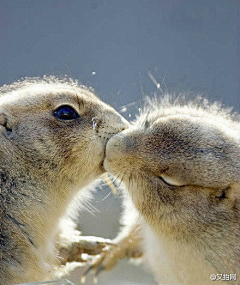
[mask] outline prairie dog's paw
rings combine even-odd
[[[131,239],[128,237],[124,239],[115,244],[111,245],[107,245],[102,251],[102,253],[98,256],[94,257],[90,264],[89,268],[86,270],[81,279],[81,283],[85,283],[86,278],[87,274],[91,271],[95,271],[94,279],[94,283],[97,283],[97,277],[100,272],[104,270],[108,271],[114,268],[119,260],[126,258],[130,259],[131,258],[138,258],[142,257],[143,253],[141,249],[137,240]]]
[[[70,234],[60,234],[58,243],[57,241],[57,246],[60,264],[64,265],[68,262],[86,262],[87,260],[86,255],[99,255],[105,247],[113,244],[112,240],[91,236],[81,236],[81,232],[75,231]]]

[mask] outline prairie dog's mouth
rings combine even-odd
[[[106,170],[105,166],[104,168],[104,163],[106,159],[107,147],[109,140],[111,140],[111,138],[115,136],[118,133],[114,133],[110,134],[107,134],[109,135],[104,137],[103,146],[103,156],[101,164],[101,166],[100,166],[103,172],[107,171]]]
[[[119,133],[113,134],[112,135],[108,140],[106,140],[104,152],[104,157],[103,166],[105,170],[105,171],[109,171],[108,167],[107,166],[108,162],[111,162],[113,159],[111,157],[112,150],[114,149],[112,146],[112,141],[114,141],[116,136],[118,136],[120,132]]]
[[[100,164],[100,168],[102,173],[106,172],[106,170],[104,166],[105,157]]]
[[[119,133],[115,133],[117,134],[113,134],[106,142],[105,149],[105,160],[108,156],[109,159],[109,154],[111,153],[110,149],[112,148],[112,142]]]
[[[111,172],[109,168],[109,162],[107,158],[105,157],[104,161],[103,162],[102,166],[105,172]]]
[[[117,157],[122,154],[122,151],[124,148],[125,135],[124,134],[127,129],[128,131],[129,125],[129,124],[122,127],[116,133],[114,132],[110,134],[108,134],[108,137],[105,142],[104,161],[104,163],[103,164],[106,171],[110,171],[109,167],[107,167],[107,163],[109,165],[116,160]]]
[[[104,156],[103,161],[106,157],[106,153],[107,145],[110,139],[118,133],[110,133],[112,134],[108,134],[108,136],[105,136],[104,139]]]

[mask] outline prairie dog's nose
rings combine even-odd
[[[116,112],[112,114],[109,117],[109,125],[118,130],[114,133],[116,133],[120,132],[126,129],[130,126],[130,123],[123,117],[118,113]]]
[[[126,157],[126,156],[130,157],[135,145],[135,140],[132,138],[124,134],[124,130],[123,132],[117,134],[112,137],[111,137],[106,146],[106,156],[107,160],[111,161],[116,160],[116,161],[127,158]]]
[[[130,124],[128,124],[130,123],[114,110],[107,111],[108,113],[109,114],[104,113],[104,118],[102,118],[101,114],[98,114],[98,116],[92,118],[92,127],[94,131],[98,132],[103,131],[109,134],[116,134],[128,128]]]

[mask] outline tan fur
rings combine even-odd
[[[143,240],[143,250],[148,262],[154,273],[159,284],[205,285],[214,283],[210,279],[210,274],[237,274],[238,281],[217,281],[217,284],[239,284],[240,272],[239,254],[240,244],[239,213],[240,191],[240,117],[232,115],[217,104],[210,105],[206,100],[190,103],[165,97],[161,102],[152,101],[130,128],[112,137],[109,141],[106,148],[106,158],[104,164],[106,170],[123,180],[125,186],[140,217],[134,220],[142,229],[141,236]],[[133,213],[128,211],[126,218]],[[132,227],[128,230],[130,237]]]
[[[32,281],[39,281],[51,278],[56,261],[54,239],[59,220],[64,213],[67,206],[78,190],[86,185],[104,172],[103,163],[106,142],[111,136],[127,126],[126,121],[113,109],[104,103],[94,95],[93,91],[71,80],[59,80],[53,77],[41,79],[37,78],[27,79],[9,86],[3,86],[0,90],[0,177],[1,195],[0,224],[0,263],[0,283],[4,285]],[[80,117],[70,121],[60,121],[53,116],[53,110],[62,105],[70,105],[79,113]],[[93,127],[93,117],[95,123]]]

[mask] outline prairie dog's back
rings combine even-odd
[[[234,116],[217,104],[209,105],[204,99],[198,103],[182,103],[165,97],[161,102],[152,101],[130,128],[115,136],[108,142],[106,151],[105,168],[117,177],[122,177],[134,204],[143,220],[143,231],[146,254],[160,284],[176,284],[193,285],[212,284],[210,274],[222,274],[229,284],[240,284],[234,281],[235,276],[231,276],[232,280],[227,280],[231,274],[240,275],[239,260],[240,231],[239,225],[240,179],[240,121],[238,116]],[[223,278],[218,284],[224,283]]]

